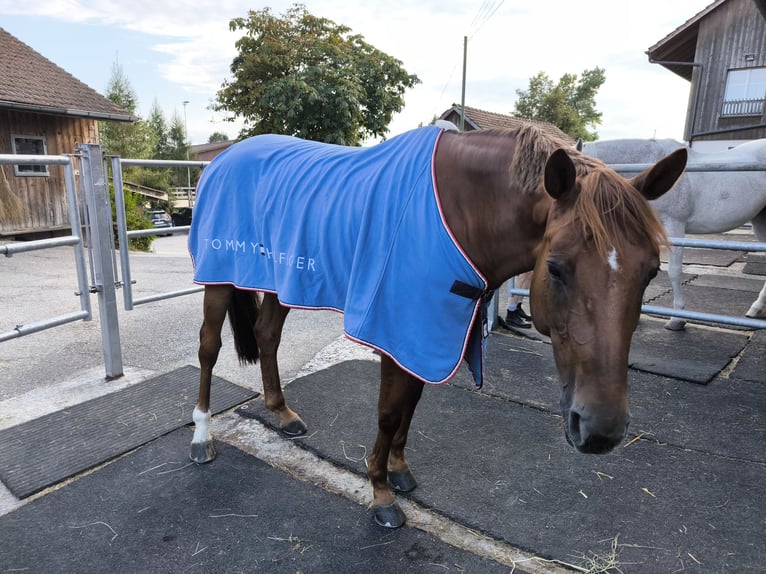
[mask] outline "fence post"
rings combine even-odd
[[[108,188],[101,147],[95,144],[82,144],[80,148],[81,174],[89,231],[89,247],[94,268],[94,285],[90,288],[97,293],[105,368],[107,379],[118,378],[124,374],[122,360],[116,296],[116,279],[113,251],[113,239],[112,218]]]

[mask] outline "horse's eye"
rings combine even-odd
[[[656,268],[652,268],[648,273],[646,277],[645,284],[645,286],[648,286],[651,281],[658,275],[659,268],[657,266]]]
[[[556,282],[565,283],[563,266],[559,262],[548,260],[547,265],[548,273],[551,278]]]

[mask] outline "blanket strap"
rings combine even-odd
[[[486,352],[486,339],[489,333],[488,326],[488,307],[495,293],[495,289],[484,290],[458,280],[454,280],[450,292],[472,300],[480,300],[479,315],[473,326],[469,339],[469,347],[465,358],[473,375],[476,386],[481,389],[483,383],[483,365]]]

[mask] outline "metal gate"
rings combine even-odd
[[[30,251],[71,245],[74,251],[80,309],[29,324],[20,323],[8,331],[0,332],[0,343],[74,321],[88,321],[92,319],[90,294],[97,295],[105,369],[107,379],[123,376],[123,368],[116,291],[122,287],[125,310],[130,311],[137,305],[199,292],[201,287],[178,290],[137,298],[133,296],[129,249],[119,249],[119,267],[114,239],[112,214],[108,186],[108,170],[110,166],[115,190],[115,204],[117,232],[120,245],[127,246],[129,238],[156,235],[157,229],[127,230],[122,173],[123,166],[202,168],[210,162],[192,161],[138,160],[113,157],[108,163],[99,145],[81,145],[73,155],[50,156],[30,155],[0,155],[0,165],[28,164],[64,166],[68,208],[72,231],[69,236],[33,241],[0,245],[0,253],[8,257]],[[652,306],[642,306],[642,312],[662,316],[694,320],[766,330],[766,320],[705,313]],[[700,240],[683,238],[671,238],[672,245],[766,253],[766,243]],[[766,170],[766,164],[717,164],[712,171],[743,171]],[[647,168],[648,164],[610,166],[621,173],[635,173]],[[689,164],[686,171],[710,171],[711,166]],[[188,226],[164,229],[171,233],[187,232]],[[512,293],[528,296],[528,290],[514,289]],[[491,316],[497,316],[497,296]],[[86,247],[90,264],[89,275],[86,263]],[[75,161],[81,177],[75,178]],[[85,229],[85,237],[81,235],[80,229]]]
[[[98,300],[100,326],[106,379],[119,378],[124,374],[117,307],[117,289],[124,288],[126,310],[133,310],[133,305],[198,292],[201,287],[165,293],[133,301],[128,248],[119,250],[122,272],[122,280],[118,274],[117,255],[113,231],[113,222],[108,180],[108,164],[99,145],[87,144],[78,147],[73,155],[0,155],[0,165],[28,164],[41,165],[62,165],[65,171],[65,184],[71,232],[70,236],[0,245],[0,254],[10,257],[19,253],[71,245],[74,253],[81,310],[67,313],[29,324],[19,323],[10,330],[0,333],[0,343],[9,340],[75,321],[92,319],[90,295],[95,294]],[[127,246],[129,237],[157,235],[157,229],[127,231],[122,176],[122,165],[141,165],[159,167],[202,167],[210,162],[188,161],[124,160],[114,156],[111,162],[115,193],[115,202],[118,236],[121,245]],[[188,231],[188,226],[167,230],[172,233]],[[80,177],[75,179],[75,163]],[[86,250],[90,269],[86,264]]]

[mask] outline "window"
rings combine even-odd
[[[46,155],[45,138],[38,136],[30,136],[12,135],[12,150],[14,154],[29,155]],[[21,164],[15,164],[13,173],[17,176],[49,176],[48,165]]]
[[[721,116],[762,116],[764,109],[764,102],[766,98],[766,67],[732,70],[728,72]]]

